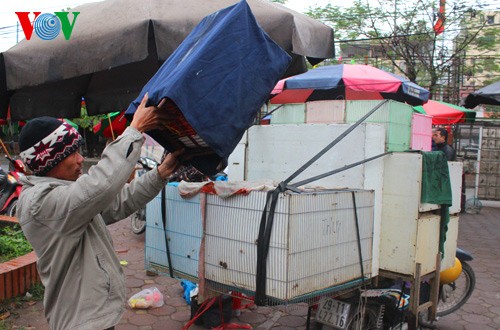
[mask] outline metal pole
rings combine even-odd
[[[482,137],[483,129],[484,128],[480,127],[479,128],[478,148],[477,154],[476,171],[475,180],[474,199],[475,197],[474,205],[476,205],[476,201],[478,198],[479,174],[480,170],[481,148],[482,146]]]

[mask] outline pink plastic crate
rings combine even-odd
[[[345,104],[345,100],[329,100],[327,101],[312,101],[306,103],[306,123],[344,123]]]
[[[411,137],[410,148],[413,150],[431,151],[432,145],[432,117],[424,114],[414,113],[412,116]]]

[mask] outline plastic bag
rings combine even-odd
[[[129,307],[136,309],[146,309],[151,307],[155,308],[163,306],[164,302],[162,293],[155,287],[151,288],[145,289],[133,295],[128,301]]]
[[[181,282],[180,283],[184,290],[184,292],[183,296],[187,303],[187,304],[191,304],[191,297],[192,297],[198,294],[198,285],[190,281],[186,280],[181,280]]]

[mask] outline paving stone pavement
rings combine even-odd
[[[437,320],[437,328],[441,330],[477,330],[500,329],[500,249],[498,248],[500,235],[500,208],[484,207],[478,215],[461,214],[460,218],[458,246],[473,254],[475,258],[470,264],[476,273],[476,289],[467,304],[455,313]],[[136,235],[131,232],[129,221],[124,220],[109,227],[115,243],[115,248],[120,260],[126,260],[129,264],[123,268],[127,279],[128,297],[145,288],[156,287],[164,294],[165,305],[157,309],[143,310],[133,310],[128,308],[116,329],[121,330],[181,329],[190,318],[190,309],[182,298],[183,290],[178,280],[163,276],[149,276],[144,269],[144,234]],[[260,307],[244,310],[233,321],[251,324],[254,329],[293,330],[306,329],[307,306],[298,304],[286,309],[282,306],[272,307]],[[17,309],[8,320],[14,329],[48,330],[49,328],[44,318],[42,303],[38,303]],[[204,328],[192,325],[191,329],[198,330]]]

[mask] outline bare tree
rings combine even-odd
[[[350,8],[328,5],[324,7],[309,8],[307,14],[333,27],[335,31],[337,45],[356,44],[362,42],[367,43],[376,50],[376,56],[390,63],[393,68],[407,76],[410,80],[428,88],[433,93],[439,85],[447,84],[451,67],[455,64],[466,48],[476,41],[486,22],[479,22],[474,27],[466,23],[481,5],[477,4],[473,9],[465,0],[450,1],[446,3],[445,7],[440,7],[438,0],[416,0],[412,1],[390,0],[379,0],[375,5],[372,1],[364,0],[356,0]]]

